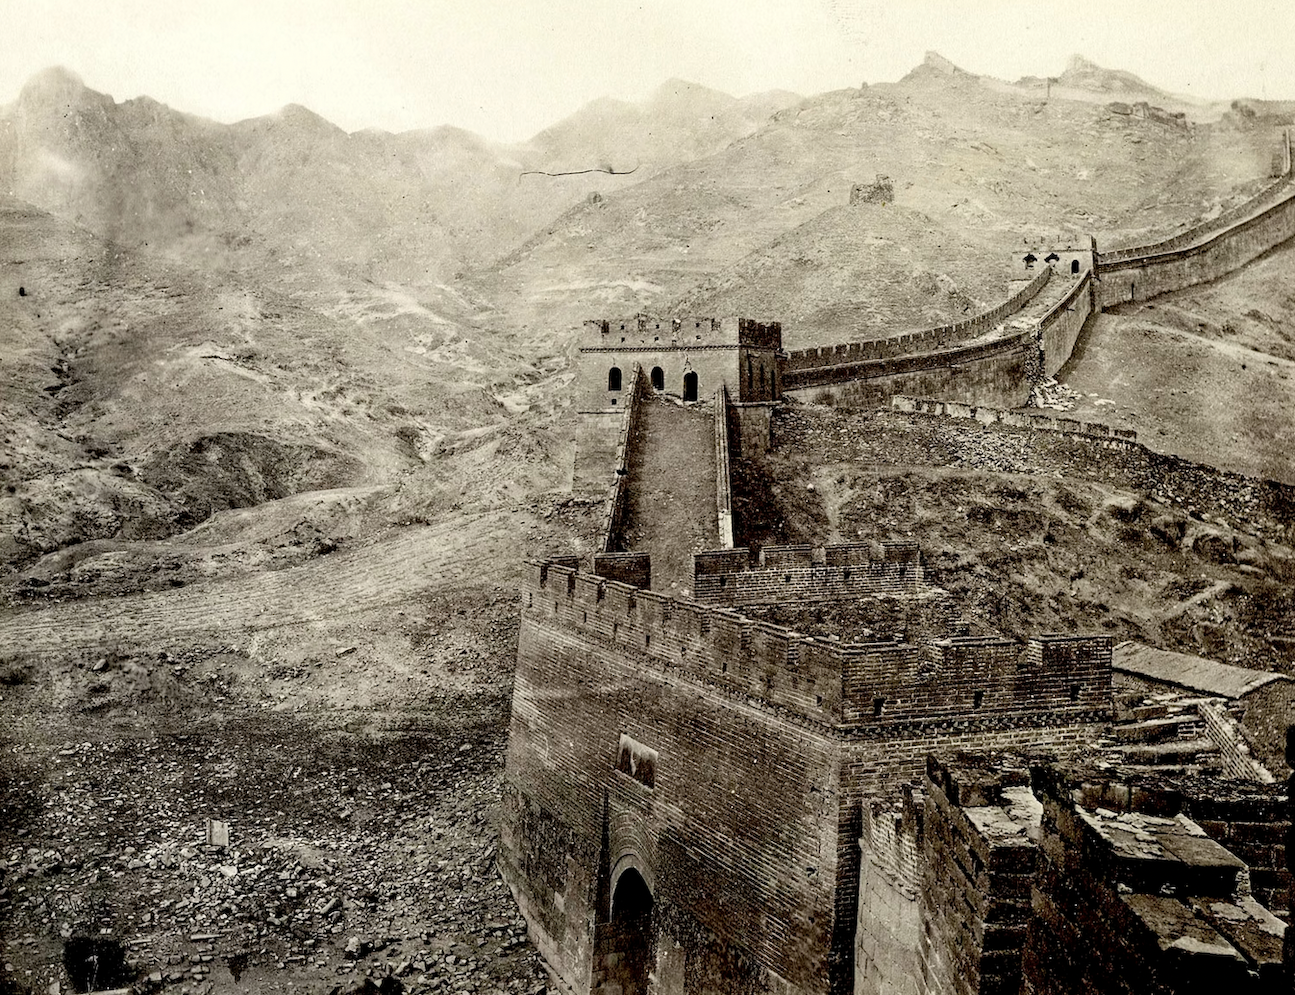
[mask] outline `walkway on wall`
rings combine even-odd
[[[628,458],[629,483],[626,514],[621,534],[614,538],[614,549],[650,552],[653,590],[674,594],[692,585],[692,551],[718,548],[716,469],[713,412],[711,405],[689,406],[649,393],[643,399],[637,427],[630,440]]]

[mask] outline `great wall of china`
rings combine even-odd
[[[876,407],[914,419],[959,419],[990,431],[1048,433],[1122,457],[1147,451],[1132,432],[1021,409],[1034,383],[1065,365],[1088,319],[1103,308],[1215,279],[1295,236],[1295,190],[1289,136],[1284,134],[1277,180],[1244,206],[1161,242],[1122,250],[1037,246],[1021,259],[1020,284],[1005,303],[965,322],[883,339],[785,353],[779,325],[732,318],[634,318],[587,322],[579,366],[574,491],[605,500],[595,555],[531,561],[525,580],[501,823],[500,866],[561,989],[581,995],[700,995],[704,993],[927,995],[1289,991],[1290,791],[1257,758],[1253,736],[1276,737],[1275,727],[1243,724],[1215,698],[1120,679],[1109,636],[1037,633],[1021,641],[970,626],[949,594],[926,582],[917,542],[738,547],[735,458],[771,446],[771,412],[785,394]]]

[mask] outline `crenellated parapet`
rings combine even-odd
[[[817,547],[809,545],[769,545],[756,550],[744,548],[695,552],[693,596],[700,602],[727,606],[829,600],[875,594],[916,594],[923,580],[919,546],[915,541],[877,543],[850,543]]]
[[[993,637],[954,637],[917,645],[895,641],[849,643],[811,636],[725,608],[676,599],[548,561],[529,561],[523,588],[523,618],[633,659],[643,671],[699,684],[797,715],[804,721],[874,735],[960,720],[983,724],[1031,723],[1043,718],[1058,724],[1109,715],[1111,704],[1110,637],[1039,635],[1023,643]]]

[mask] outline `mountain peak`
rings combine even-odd
[[[1139,77],[1126,71],[1109,69],[1102,67],[1083,56],[1077,54],[1072,56],[1068,62],[1065,70],[1058,79],[1062,84],[1092,91],[1127,94],[1139,94],[1158,95],[1162,92]]]
[[[950,60],[933,50],[927,50],[924,55],[922,66],[926,68],[945,75],[952,75],[964,72]]]
[[[19,106],[27,110],[42,108],[95,106],[112,105],[112,98],[88,88],[77,74],[62,66],[53,66],[40,71],[33,75],[22,88],[18,100]]]
[[[289,126],[323,132],[346,134],[343,130],[317,113],[300,104],[290,103],[281,108],[272,115],[274,119]]]

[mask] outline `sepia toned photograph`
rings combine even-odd
[[[0,995],[1288,995],[1295,987],[1291,841],[1295,706],[1295,6],[1276,2],[964,0],[0,0]]]

